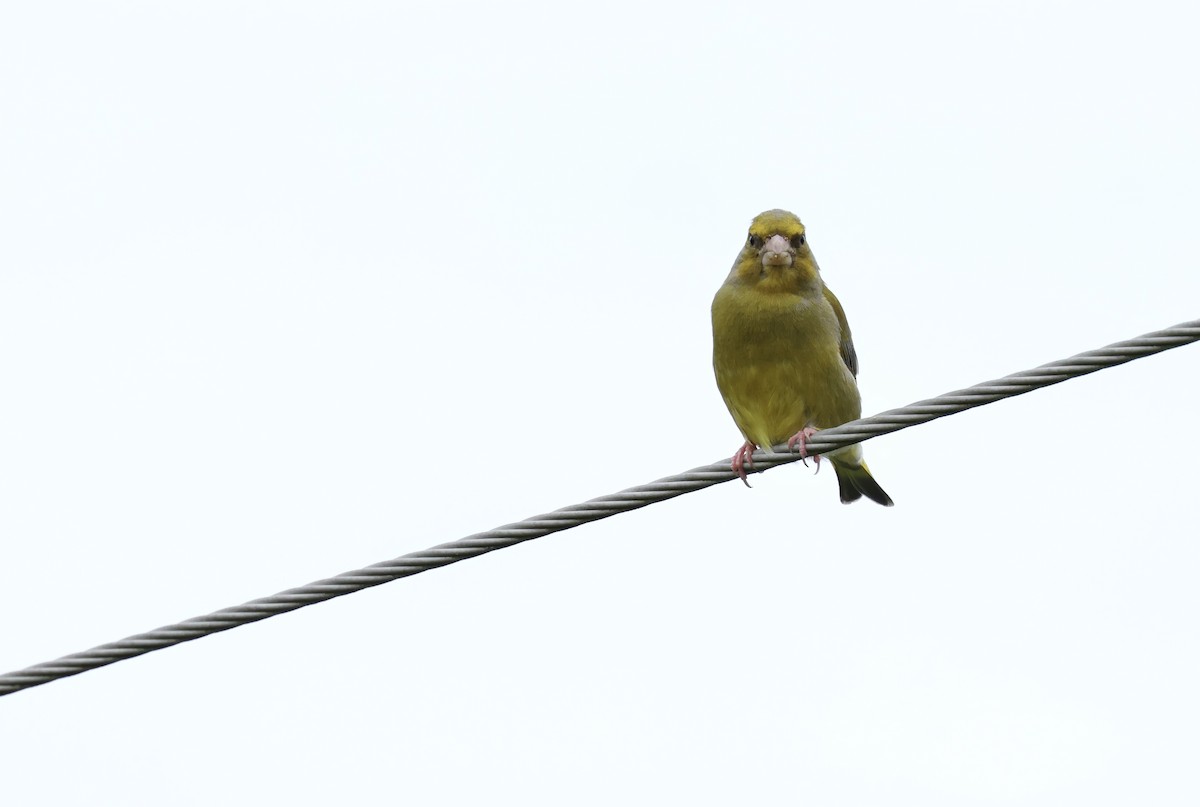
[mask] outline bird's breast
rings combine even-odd
[[[768,296],[723,289],[713,302],[714,364],[718,386],[733,417],[746,438],[764,447],[783,442],[805,426],[828,427],[859,417],[860,403],[856,385],[839,352],[840,326],[832,310],[822,297]]]

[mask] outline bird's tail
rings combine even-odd
[[[841,502],[847,504],[855,501],[864,496],[877,503],[884,506],[893,506],[893,501],[872,476],[865,462],[852,463],[830,458],[838,479]]]

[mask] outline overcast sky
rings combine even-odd
[[[854,329],[866,415],[1199,317],[1200,52],[1190,3],[533,3],[197,3],[10,3],[0,17],[0,672],[9,671],[728,457],[741,439],[712,381],[709,306],[758,211],[793,209]],[[1200,655],[1196,480],[1200,347],[1190,346],[864,444],[871,469],[897,506],[840,505],[834,475],[793,465],[626,515],[0,699],[0,802],[15,805],[106,804],[918,805],[1197,804]]]

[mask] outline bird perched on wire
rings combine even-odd
[[[745,243],[712,303],[714,371],[720,392],[745,441],[732,458],[731,467],[747,485],[746,468],[752,468],[752,451],[787,441],[788,447],[807,457],[806,441],[819,429],[840,425],[861,416],[861,401],[856,382],[858,363],[846,317],[840,302],[824,284],[799,217],[785,210],[771,210],[754,217]],[[892,500],[871,475],[858,444],[828,453],[838,479],[841,501],[848,504],[864,496],[882,505],[892,506]]]

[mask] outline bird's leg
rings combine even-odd
[[[806,441],[818,431],[815,427],[808,426],[798,432],[790,438],[787,443],[789,450],[798,451],[803,462],[807,467],[807,459],[808,455]],[[814,459],[817,469],[819,473],[821,455],[814,455]]]
[[[747,487],[751,487],[748,482],[747,477],[746,468],[753,468],[752,452],[758,447],[753,443],[747,440],[735,453],[731,460],[731,468],[739,477]]]

